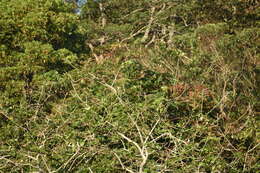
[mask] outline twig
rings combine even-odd
[[[147,148],[146,144],[147,144],[149,138],[153,132],[160,120],[159,118],[150,131],[148,135],[144,140],[141,132],[139,127],[138,126],[136,122],[134,122],[132,118],[130,118],[132,122],[135,126],[138,132],[141,142],[141,147],[138,143],[127,137],[123,134],[119,132],[118,133],[121,137],[125,139],[130,143],[131,143],[136,146],[142,158],[142,161],[139,166],[139,173],[143,173],[143,169],[145,165],[147,162],[149,154]],[[123,164],[120,158],[115,154],[118,159],[120,163],[123,168],[123,169],[127,170],[127,169]],[[133,172],[130,170],[128,170],[128,172]]]
[[[93,172],[89,166],[88,170],[89,168],[90,173],[94,173]]]
[[[170,133],[165,133],[161,135],[149,142],[154,142],[165,136],[169,136],[171,138],[176,140],[176,141],[184,143],[186,145],[188,145],[188,143],[174,136]]]
[[[255,149],[260,145],[260,143],[257,144],[252,148],[250,150],[249,149],[247,153],[249,153],[253,151]]]
[[[151,10],[151,14],[149,22],[145,31],[145,33],[141,41],[141,42],[145,42],[147,39],[151,29],[152,24],[154,20],[154,17],[155,7],[152,7]]]
[[[144,143],[147,143],[148,140],[154,130],[158,123],[159,123],[160,119],[159,118],[152,128],[145,140]]]
[[[143,152],[140,146],[134,141],[127,137],[123,134],[119,132],[118,133],[118,134],[129,142],[135,145],[141,154]]]
[[[152,38],[145,46],[146,48],[155,41],[155,36],[154,34]]]
[[[144,144],[144,141],[140,130],[137,124],[131,117],[132,116],[128,116],[130,117],[130,119],[135,126],[138,132],[141,143],[142,144]]]
[[[131,173],[135,173],[133,171],[125,167],[120,158],[115,152],[114,154],[117,158],[119,160],[120,164],[124,170],[125,170]]]
[[[136,32],[132,34],[128,37],[120,41],[120,43],[121,43],[134,37],[139,34],[143,32],[143,29],[147,26],[145,26],[143,27]]]
[[[45,159],[44,158],[43,156],[42,159],[46,168],[48,173],[51,173],[52,172],[48,166]]]

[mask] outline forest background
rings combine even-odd
[[[80,14],[75,14],[75,3],[66,3],[62,0],[0,0],[0,172],[128,172],[132,173],[175,172],[254,172],[260,171],[259,157],[259,121],[260,61],[259,57],[260,31],[259,21],[260,9],[258,0],[124,0],[88,0],[81,8]]]

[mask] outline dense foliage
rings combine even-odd
[[[259,2],[255,0],[208,0],[88,0],[78,13],[75,4],[62,0],[0,0],[0,172],[149,172],[257,172],[260,168],[259,159],[260,135],[259,130],[260,66],[259,49],[260,44]]]

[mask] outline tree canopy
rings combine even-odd
[[[65,0],[0,0],[0,172],[128,172],[133,173],[168,172],[256,172],[260,167],[258,162],[259,150],[259,96],[260,71],[259,46],[260,41],[259,4],[258,0],[210,0],[100,0],[74,1],[78,4]]]

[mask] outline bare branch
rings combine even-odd
[[[155,7],[152,7],[151,9],[151,13],[149,22],[146,29],[145,33],[141,41],[141,42],[145,42],[147,39],[151,29],[151,26],[154,20],[154,17]]]
[[[122,168],[127,171],[131,173],[135,173],[133,171],[125,167],[120,158],[115,152],[114,154],[117,158],[119,161]]]

